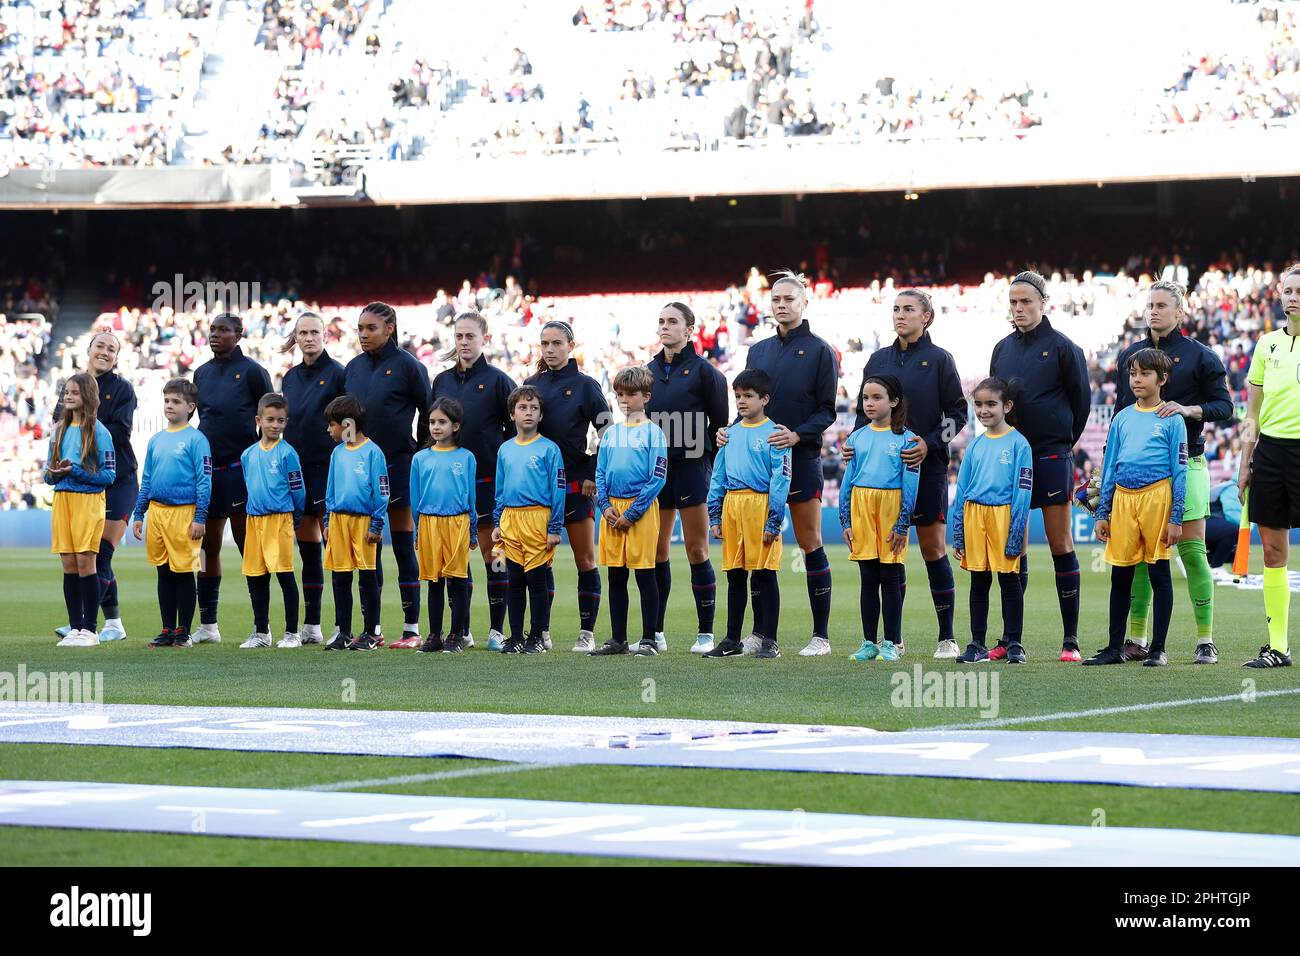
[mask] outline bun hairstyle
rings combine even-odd
[[[1152,284],[1147,293],[1159,291],[1168,292],[1174,301],[1175,307],[1180,311],[1185,311],[1187,291],[1182,284],[1169,280],[1162,280]]]
[[[693,328],[696,324],[696,317],[692,309],[684,303],[676,301],[672,301],[666,304],[664,308],[673,308],[681,314],[688,328]]]
[[[1300,275],[1300,261],[1285,268],[1279,277],[1278,281],[1280,286],[1287,279],[1292,276]]]
[[[935,317],[935,313],[931,296],[929,294],[918,289],[909,288],[901,290],[896,294],[896,298],[905,295],[917,299],[920,304],[923,313],[929,313],[930,318],[925,324],[926,331],[933,322]]]
[[[873,375],[866,378],[863,382],[863,386],[873,382],[885,388],[887,396],[891,402],[898,400],[891,413],[890,428],[896,434],[901,434],[906,430],[907,410],[907,400],[903,394],[901,382],[894,376],[890,375]]]
[[[1019,273],[1013,278],[1011,284],[1022,283],[1028,284],[1036,290],[1042,301],[1046,302],[1048,297],[1046,290],[1046,279],[1040,274],[1034,271],[1027,270]]]
[[[571,345],[575,342],[575,338],[573,330],[569,323],[559,320],[552,320],[545,323],[540,331],[543,333],[549,329],[557,329],[562,332]],[[542,374],[550,370],[543,356],[538,358],[537,373]]]
[[[1003,403],[1012,403],[1012,408],[1006,412],[1005,419],[1006,423],[1014,427],[1018,426],[1018,418],[1015,404],[1016,396],[1012,386],[1004,379],[997,377],[988,377],[977,384],[971,394],[972,402],[977,393],[984,391],[996,394]]]

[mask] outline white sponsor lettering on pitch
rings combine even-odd
[[[861,727],[794,725],[672,719],[390,711],[107,705],[91,718],[71,707],[62,713],[44,708],[38,720],[20,710],[0,725],[0,743],[49,743],[389,756],[475,758],[528,766],[599,764],[923,776],[1287,792],[1300,793],[1300,739],[1161,734],[985,730],[916,730],[888,734]]]
[[[1245,866],[1290,865],[1300,858],[1300,837],[1163,829],[1044,825],[784,811],[375,794],[36,781],[0,781],[0,825],[7,825],[369,843],[608,856],[806,865]]]

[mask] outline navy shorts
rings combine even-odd
[[[919,476],[918,491],[912,521],[913,526],[928,526],[940,522],[945,522],[948,508],[948,482],[946,472],[938,470],[930,472],[922,471]]]
[[[657,498],[660,508],[673,509],[686,508],[707,503],[707,497],[712,468],[711,463],[704,457],[693,459],[669,459],[665,484]]]
[[[1048,456],[1033,456],[1033,487],[1031,501],[1031,509],[1071,503],[1072,482],[1074,469],[1072,456],[1067,453]]]
[[[227,466],[213,466],[211,480],[211,499],[208,513],[210,517],[224,518],[244,514],[247,500],[247,491],[241,463],[235,462]]]
[[[323,464],[303,464],[303,473],[306,496],[305,513],[320,516],[324,514],[329,466],[327,462]]]
[[[491,520],[495,507],[495,484],[493,476],[479,479],[475,482],[477,519],[479,523]]]
[[[129,519],[134,509],[139,489],[136,474],[132,472],[117,479],[106,491],[106,519],[112,521],[125,521]]]
[[[787,499],[787,503],[799,503],[821,498],[823,489],[823,472],[820,456],[804,456],[797,450],[792,450],[790,490]]]
[[[570,481],[565,497],[564,508],[564,525],[591,518],[595,515],[595,507],[594,498],[581,493],[582,481]]]
[[[386,465],[389,481],[389,507],[409,508],[411,504],[410,493],[410,477],[413,455],[408,454],[390,457],[386,459]]]

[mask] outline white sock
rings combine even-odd
[[[112,625],[122,628],[122,622],[120,618],[105,619],[105,627]]]

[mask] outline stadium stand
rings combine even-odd
[[[205,39],[211,32],[211,0],[84,0],[60,3],[47,0],[24,0],[0,5],[0,142],[5,145],[4,165],[56,168],[99,166],[162,166],[172,162],[182,116],[198,89]]]
[[[893,20],[864,38],[863,9],[827,0],[755,0],[739,4],[650,0],[582,3],[575,9],[548,2],[483,2],[469,18],[456,6],[403,0],[321,3],[295,0],[20,0],[0,6],[0,137],[7,165],[45,167],[286,164],[300,185],[354,182],[356,169],[373,162],[459,157],[742,148],[800,141],[850,142],[1023,136],[1034,128],[1175,128],[1199,123],[1280,122],[1300,103],[1300,63],[1293,3],[1247,7],[1225,3],[1197,11],[1198,36],[1215,35],[1221,48],[1178,55],[1176,46],[1144,53],[1127,82],[1090,97],[1098,78],[1056,77],[1053,87],[1031,77],[989,76],[977,52],[945,46],[922,67],[889,51]],[[476,35],[486,19],[497,29],[493,44]]]

